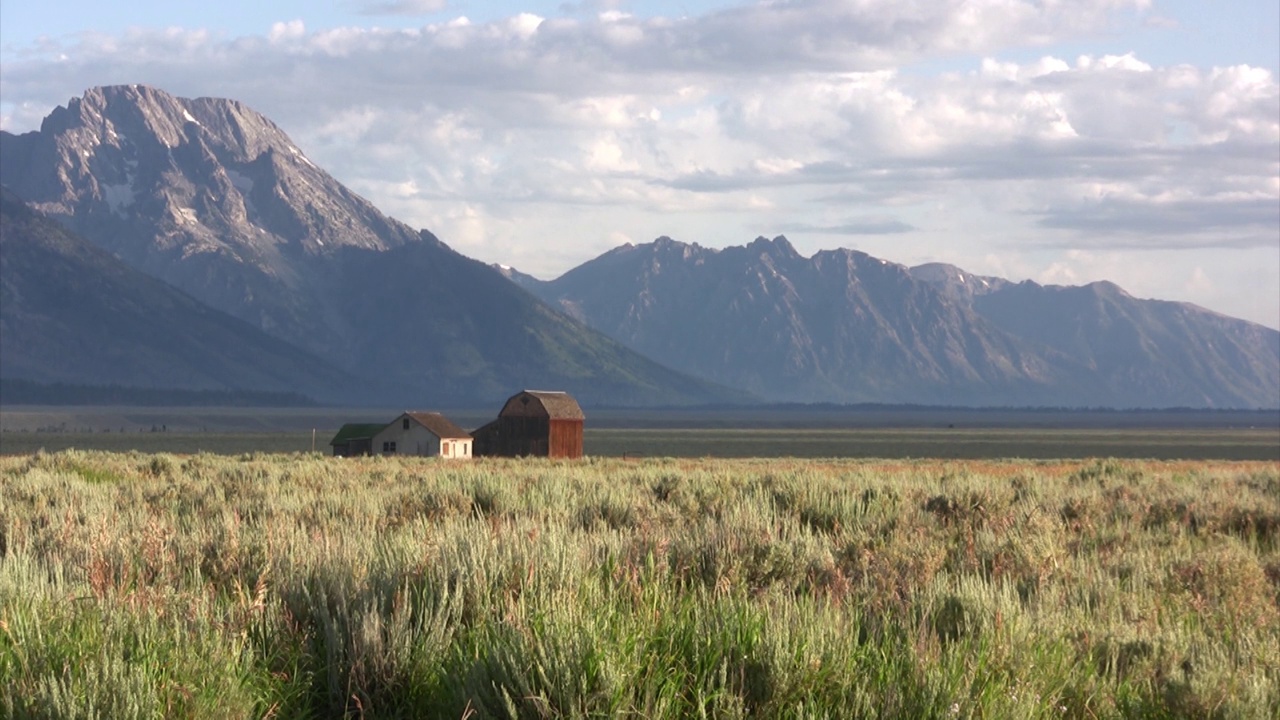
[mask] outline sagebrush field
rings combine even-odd
[[[8,717],[901,717],[908,718],[1280,717],[1280,465],[1274,462],[741,460],[440,461],[374,458],[343,460],[303,454],[224,456],[69,451],[0,458],[0,698]]]

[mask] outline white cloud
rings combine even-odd
[[[276,43],[299,40],[305,36],[306,32],[304,23],[300,18],[286,22],[277,22],[272,25],[268,34],[268,38],[271,42]]]

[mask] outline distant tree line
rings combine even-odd
[[[140,406],[219,406],[242,407],[309,407],[318,405],[315,400],[299,393],[246,390],[200,390],[165,388],[144,388],[115,385],[102,386],[61,383],[41,383],[24,379],[0,378],[0,402],[9,405],[117,405]]]

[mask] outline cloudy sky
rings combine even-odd
[[[0,125],[11,133],[33,130],[50,110],[94,85],[144,82],[184,97],[233,97],[270,116],[317,163],[395,218],[431,230],[462,253],[550,278],[623,242],[645,243],[661,235],[716,248],[783,233],[804,253],[849,246],[898,263],[949,262],[978,273],[1068,285],[1110,278],[1137,296],[1187,301],[1280,328],[1280,11],[1275,0],[690,0],[612,1],[354,0],[196,3],[167,0],[6,0],[0,7]]]

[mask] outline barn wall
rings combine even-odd
[[[555,458],[568,458],[575,459],[583,456],[583,421],[577,420],[551,420],[549,430],[548,456]]]
[[[551,455],[551,436],[553,423],[544,417],[516,417],[504,416],[474,432],[476,452],[487,455],[512,457],[527,456],[551,456],[556,457],[565,455]],[[567,441],[571,449],[573,440],[570,436]]]
[[[508,416],[501,418],[507,447],[512,455],[523,456],[547,456],[548,452],[549,420],[544,417],[516,417]]]
[[[500,443],[500,425],[495,421],[476,429],[472,433],[474,441],[472,453],[476,456],[499,456],[503,453],[499,451]]]
[[[479,455],[510,456],[536,456],[558,458],[580,458],[583,454],[583,421],[580,417],[575,419],[551,418],[542,401],[536,396],[520,393],[508,400],[496,420],[474,431],[475,453]],[[530,402],[520,402],[526,398]]]

